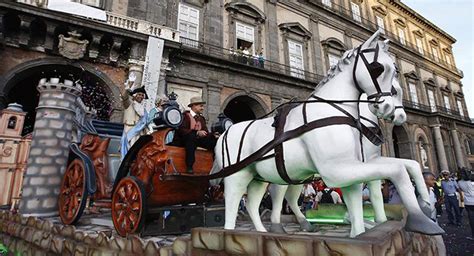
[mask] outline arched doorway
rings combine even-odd
[[[266,113],[265,109],[260,102],[253,98],[249,96],[245,95],[241,95],[233,98],[229,100],[225,106],[224,110],[224,114],[231,119],[235,123],[241,122],[243,121],[255,119],[262,116]]]
[[[410,145],[408,134],[406,131],[403,126],[394,126],[392,133],[395,157],[397,158],[414,159]]]
[[[58,77],[62,83],[65,79],[74,81],[80,84],[83,92],[81,98],[86,107],[97,110],[97,118],[103,120],[109,120],[112,112],[116,106],[113,94],[110,89],[116,86],[111,86],[107,84],[108,77],[105,79],[90,71],[90,67],[86,68],[78,64],[61,63],[65,60],[55,61],[38,60],[20,65],[5,76],[5,80],[0,89],[5,97],[5,101],[3,105],[14,102],[21,104],[23,109],[27,113],[22,134],[24,135],[33,131],[36,115],[36,109],[39,99],[39,94],[36,88],[38,83],[41,78],[49,78]]]

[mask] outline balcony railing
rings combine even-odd
[[[456,119],[468,122],[472,122],[468,116],[462,116],[458,111],[440,106],[435,106],[437,107],[433,108],[430,106],[407,100],[403,100],[403,104],[406,108],[418,110],[429,113],[438,113],[447,115],[452,117]]]
[[[146,21],[129,17],[127,16],[117,14],[109,12],[106,12],[107,18],[107,24],[125,29],[142,33],[149,35],[154,36],[173,41],[179,42],[180,40],[179,31],[168,27],[162,26]]]
[[[323,76],[298,68],[267,60],[258,56],[247,55],[235,50],[228,49],[183,37],[181,37],[181,42],[184,47],[191,51],[195,51],[201,53],[218,58],[248,66],[283,74],[312,82],[317,83],[323,78]]]
[[[348,19],[365,27],[370,30],[375,31],[378,29],[378,25],[370,20],[361,16],[360,21],[353,19],[352,11],[348,9],[341,5],[334,3],[330,6],[323,4],[321,0],[307,0],[310,2],[319,6],[324,9],[326,9]],[[426,49],[424,49],[424,54],[420,53],[417,46],[411,43],[406,39],[403,45],[417,53],[427,58],[448,68],[456,71],[463,76],[463,72],[455,66],[451,64],[449,64],[445,61],[443,59],[434,57],[432,54],[428,53]],[[393,40],[397,41],[401,44],[399,36],[389,31],[386,27],[383,34],[389,38]]]

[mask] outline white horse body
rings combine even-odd
[[[293,180],[300,181],[319,173],[328,186],[342,188],[351,220],[351,237],[364,232],[360,183],[374,180],[389,179],[395,184],[409,213],[408,223],[412,230],[427,233],[443,233],[441,229],[422,213],[410,188],[409,178],[401,164],[371,163],[373,162],[362,163],[360,157],[360,144],[358,138],[358,130],[348,125],[333,125],[312,130],[283,143],[285,162],[289,177]],[[315,89],[314,95],[327,100],[359,100],[360,93],[352,81],[356,82],[364,93],[371,95],[378,93],[381,97],[375,97],[384,101],[375,106],[374,104],[369,105],[371,111],[379,117],[389,118],[394,109],[392,97],[379,94],[383,92],[390,92],[395,74],[395,68],[390,57],[387,53],[387,45],[379,42],[375,33],[360,49],[382,49],[378,57],[384,68],[382,74],[376,78],[380,87],[375,91],[374,83],[367,71],[367,67],[361,60],[355,67],[355,60],[361,56],[351,51],[346,52],[341,64],[336,67],[340,72]],[[226,212],[225,229],[234,229],[239,201],[246,191],[250,194],[261,194],[266,188],[266,183],[255,181],[255,177],[270,183],[287,184],[277,173],[274,158],[256,162],[229,176],[224,179]],[[244,139],[240,159],[247,157],[273,139],[275,128],[271,126],[273,119],[267,118],[255,121],[249,128]],[[216,156],[213,168],[214,172],[237,162],[240,141],[249,121],[235,125],[227,130],[227,142],[230,162],[221,154],[223,136],[220,137],[215,150]],[[308,103],[306,107],[306,116],[308,122],[328,117],[345,116],[342,112],[325,103]],[[288,131],[304,125],[302,104],[289,111],[284,131]],[[266,231],[260,220],[258,212],[259,200],[249,198],[247,208],[257,230]],[[352,116],[358,117],[357,103],[338,104]],[[355,76],[351,75],[355,70]]]

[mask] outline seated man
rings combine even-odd
[[[214,150],[218,135],[209,133],[205,119],[202,115],[205,103],[200,97],[192,97],[189,104],[190,110],[184,112],[184,119],[175,136],[173,144],[178,145],[184,145],[186,152],[186,157],[185,159],[188,173],[193,173],[193,165],[195,161],[195,151],[198,146],[210,150]]]

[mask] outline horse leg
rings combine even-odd
[[[270,231],[276,233],[286,233],[281,222],[281,213],[283,202],[285,195],[286,192],[288,188],[288,185],[285,185],[271,184],[269,188],[270,193],[272,200],[271,224]]]
[[[236,219],[241,198],[246,191],[249,183],[253,180],[253,175],[247,170],[242,170],[224,179],[224,184],[225,206],[225,222],[224,229],[234,229],[235,227]]]
[[[408,212],[408,216],[406,226],[407,230],[432,235],[444,234],[444,231],[440,227],[429,218],[423,214],[417,202],[417,200],[411,188],[411,183],[404,165],[392,163],[375,163],[371,161],[363,163],[357,161],[343,162],[338,163],[328,162],[328,166],[322,166],[320,173],[328,186],[337,187],[344,187],[364,180],[368,181],[389,178],[394,184]],[[359,230],[354,230],[351,235],[357,235]],[[352,175],[340,175],[344,173]],[[336,173],[334,170],[338,170]]]
[[[344,187],[340,187],[343,193],[346,206],[348,211],[351,224],[351,228],[350,237],[354,237],[361,233],[363,233],[365,230],[363,218],[362,195],[362,184],[358,183]]]
[[[430,218],[431,212],[431,207],[429,199],[429,195],[428,190],[425,183],[419,163],[417,161],[405,159],[401,159],[385,157],[381,157],[378,161],[382,163],[388,163],[386,162],[396,163],[400,163],[404,165],[408,173],[415,183],[416,187],[421,199],[418,202],[423,212]]]
[[[312,232],[316,231],[316,227],[310,224],[307,220],[305,216],[301,211],[301,210],[298,204],[298,200],[300,196],[303,189],[303,185],[290,185],[286,193],[285,197],[298,222],[300,225],[300,230],[303,231]]]
[[[379,180],[376,180],[368,182],[368,185],[370,193],[370,200],[372,204],[374,210],[375,216],[375,222],[378,223],[382,223],[386,221],[387,221],[387,219],[384,208],[382,192],[381,191],[381,181]]]
[[[266,191],[266,186],[267,188],[268,183],[260,182],[262,181],[252,180],[248,186],[247,193],[247,199],[248,197],[247,206],[247,211],[255,226],[256,230],[262,232],[267,232],[261,220],[259,213],[259,206]]]

